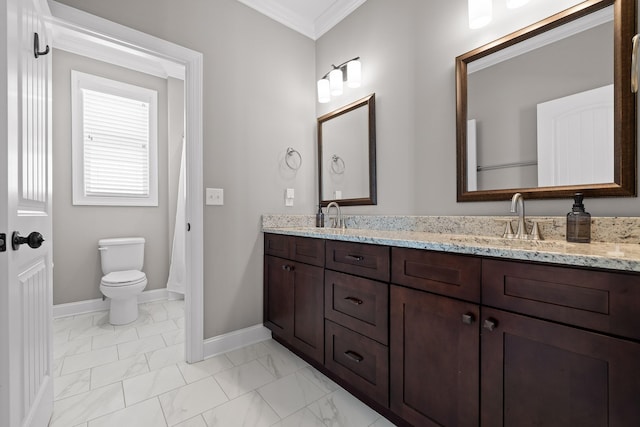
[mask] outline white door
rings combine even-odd
[[[53,402],[52,355],[52,286],[51,149],[50,115],[51,85],[51,54],[34,57],[34,33],[39,34],[40,44],[39,50],[44,51],[50,39],[42,19],[46,9],[46,3],[39,0],[0,0],[0,20],[3,30],[0,39],[0,233],[6,234],[6,250],[0,253],[0,426],[46,426],[52,413]],[[39,246],[37,235],[33,234],[29,243],[12,248],[12,235],[14,231],[25,237],[34,231],[44,235],[44,242]]]
[[[537,105],[537,126],[538,136],[537,140],[538,162],[538,186],[578,185],[614,182],[614,113],[613,109],[614,101],[613,84],[542,103]]]

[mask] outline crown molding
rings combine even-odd
[[[314,40],[318,39],[350,14],[365,2],[367,0],[345,0],[341,1],[337,1],[317,18],[315,22],[315,35]]]
[[[313,21],[298,14],[279,4],[277,0],[237,0],[240,2],[253,9],[290,28],[314,40],[316,40],[365,2],[367,0],[337,0],[325,11]]]

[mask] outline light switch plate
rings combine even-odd
[[[207,188],[206,191],[206,202],[205,200],[206,205],[224,205],[224,190],[220,188]]]
[[[294,188],[287,188],[285,198],[290,199],[294,199],[295,197],[295,192]]]
[[[293,188],[287,188],[285,191],[285,206],[290,207],[294,205],[295,191]]]

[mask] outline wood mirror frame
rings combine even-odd
[[[376,133],[375,110],[375,93],[326,114],[317,118],[318,158],[319,192],[319,202],[322,206],[326,206],[331,202],[336,202],[341,206],[368,205],[373,205],[377,204],[376,162]],[[362,153],[363,156],[368,156],[368,190],[369,194],[359,197],[340,199],[323,199],[323,171],[325,167],[323,164],[323,124],[330,120],[356,110],[359,108],[367,108],[366,114],[368,125],[368,152]]]
[[[566,198],[581,190],[587,197],[632,197],[637,195],[636,96],[631,90],[631,71],[632,39],[636,30],[636,0],[589,0],[464,54],[456,58],[456,101],[457,123],[457,202],[509,200],[515,192],[520,192],[528,198]],[[489,190],[468,191],[467,150],[467,65],[474,61],[606,7],[613,5],[614,13],[614,170],[614,182],[610,183],[526,188],[512,188]]]

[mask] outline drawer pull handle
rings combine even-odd
[[[289,272],[294,270],[294,266],[293,266],[286,264],[282,266],[282,269]]]
[[[475,317],[473,313],[467,313],[462,315],[462,320],[463,324],[470,325],[475,321]]]
[[[346,356],[353,361],[357,363],[361,363],[364,358],[364,357],[353,351],[349,350],[343,353]]]
[[[363,256],[355,255],[346,255],[346,258],[350,260],[357,261],[363,261],[364,259],[364,257]]]
[[[363,302],[362,300],[355,297],[349,296],[347,297],[344,298],[344,299],[354,304],[355,305],[359,305],[363,304]]]
[[[498,322],[494,319],[489,318],[485,320],[483,324],[483,328],[488,330],[489,331],[494,331],[498,324]]]

